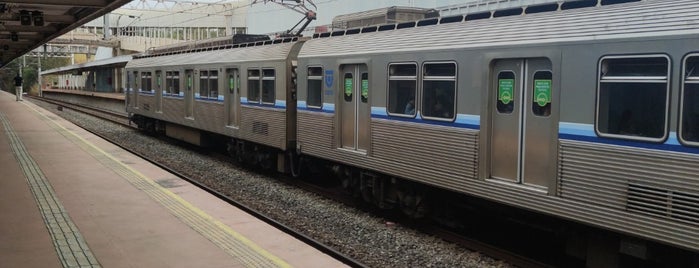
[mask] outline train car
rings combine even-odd
[[[298,57],[299,86],[297,151],[302,155],[337,164],[335,168],[346,182],[368,200],[385,207],[398,206],[417,217],[425,209],[430,188],[442,189],[574,221],[624,234],[612,250],[647,259],[657,244],[694,252],[695,266],[699,249],[699,57],[699,3],[688,0],[666,1],[647,1],[562,10],[568,2],[553,8],[557,11],[484,19],[479,14],[348,30],[320,35],[304,43]],[[588,249],[598,246],[591,238]]]
[[[213,145],[214,137],[229,137],[229,151],[243,159],[281,170],[285,169],[283,153],[289,146],[294,147],[295,137],[295,118],[296,102],[292,95],[292,64],[302,43],[295,38],[281,39],[223,46],[193,50],[137,56],[126,65],[128,76],[127,109],[133,121],[141,128],[157,132],[198,145]]]

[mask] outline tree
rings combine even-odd
[[[25,65],[22,69],[23,85],[23,92],[29,92],[33,89],[38,89],[37,79],[38,79],[38,57],[30,57],[28,56],[24,58]],[[19,57],[9,63],[0,70],[0,85],[1,89],[15,94],[14,79],[23,63],[22,57]],[[42,57],[41,62],[42,70],[47,70],[70,65],[70,59],[65,57]]]

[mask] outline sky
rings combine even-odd
[[[385,7],[398,6],[429,8],[441,7],[475,1],[477,0],[311,0],[316,6],[317,19],[310,24],[309,27],[330,24],[335,16]],[[249,6],[246,20],[248,29],[248,33],[257,34],[262,34],[286,31],[292,27],[305,16],[295,11],[268,1],[262,0],[257,0],[257,3]],[[174,2],[199,3],[217,3],[244,2],[248,3],[253,2],[250,0],[135,0],[123,7],[125,8],[131,8],[134,13],[140,9],[146,7],[147,9],[171,7]],[[124,17],[121,22],[128,23],[129,17]],[[307,7],[312,8],[312,7],[307,1]],[[284,0],[286,2],[293,2],[293,0]],[[276,0],[279,2],[283,0]]]
[[[334,16],[391,6],[407,6],[429,8],[451,5],[460,3],[469,2],[468,0],[313,0],[317,7],[317,20],[311,23],[310,26],[323,25],[331,24]],[[249,33],[266,33],[284,31],[294,26],[297,22],[303,18],[301,14],[273,3],[265,3],[260,2],[250,7],[247,18]]]

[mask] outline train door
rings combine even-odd
[[[228,82],[227,84],[228,92],[227,103],[228,101],[227,125],[233,127],[238,127],[239,125],[240,90],[240,78],[238,69],[227,69],[227,78]]]
[[[141,83],[139,73],[138,71],[134,71],[133,73],[134,85],[132,95],[133,93],[133,106],[134,108],[138,108],[138,101],[139,93],[141,89]]]
[[[193,118],[194,93],[193,74],[194,76],[193,70],[189,69],[191,70],[185,70],[185,100],[186,106],[185,117],[190,119]]]
[[[134,76],[133,72],[126,72],[126,106],[127,108],[132,107],[133,92],[134,84]]]
[[[342,65],[340,69],[343,79],[340,85],[342,94],[339,101],[340,105],[340,124],[341,148],[351,150],[362,152],[367,152],[369,148],[370,114],[371,110],[369,100],[369,77],[367,65],[363,64],[358,64],[354,65]]]
[[[493,66],[491,88],[494,89],[492,111],[490,154],[490,177],[534,186],[549,187],[557,167],[557,158],[555,152],[558,131],[557,124],[552,115],[552,96],[556,96],[559,92],[553,86],[551,63],[548,59],[538,59],[529,59],[497,60]]]
[[[163,94],[162,71],[158,70],[156,71],[155,72],[155,77],[156,81],[155,86],[156,93],[155,91],[156,103],[156,112],[161,113],[162,113],[162,104]]]

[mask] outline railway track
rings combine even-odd
[[[352,267],[366,267],[365,265],[331,247],[324,244],[250,207],[229,197],[217,190],[196,180],[149,157],[124,146],[108,137],[90,129],[85,129],[144,159],[193,184],[230,204],[235,206],[306,243]],[[432,235],[459,245],[464,248],[498,259],[519,267],[551,267],[552,265],[506,250],[483,241],[465,236],[439,226],[407,223],[405,225],[424,233]],[[128,127],[135,128],[130,122],[127,115],[101,110],[97,108],[34,97],[30,99],[57,105],[58,110],[69,109],[84,113]],[[284,183],[351,206],[357,206],[357,201],[346,195],[338,195],[338,191],[302,180],[295,179],[285,176],[281,176]],[[401,224],[405,219],[390,212],[371,211],[381,217]],[[233,162],[227,156],[217,155],[216,158],[228,158],[228,162]]]

